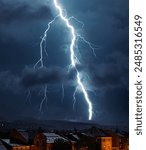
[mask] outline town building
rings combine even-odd
[[[101,150],[112,150],[112,137],[104,136],[106,137],[97,137],[98,149]]]
[[[0,141],[0,150],[129,150],[129,138],[128,134],[129,133],[110,130],[105,130],[97,128],[94,127],[94,128],[77,131],[60,131],[44,132],[43,130],[39,129],[37,131],[33,130],[33,131],[28,130],[28,131],[23,130],[19,130],[13,129],[7,137],[8,138],[1,138]]]

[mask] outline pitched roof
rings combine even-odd
[[[0,150],[8,150],[6,148],[0,140]]]
[[[21,136],[27,140],[28,142],[29,136],[29,135],[27,131],[23,130],[17,130],[21,135]]]
[[[10,139],[1,139],[2,141],[10,146],[14,147],[15,146],[22,146],[22,144],[12,143],[11,143]]]
[[[47,140],[47,143],[54,143],[55,141],[56,140],[61,139],[65,141],[66,141],[68,140],[63,137],[57,134],[53,133],[42,133],[46,136]]]

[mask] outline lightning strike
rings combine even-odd
[[[76,94],[78,90],[78,88],[77,86],[73,94],[73,110],[75,108],[76,98]]]
[[[75,48],[76,37],[76,33],[75,29],[70,23],[68,18],[64,15],[63,14],[63,10],[60,5],[59,5],[57,0],[53,0],[54,4],[56,8],[59,12],[59,15],[60,17],[64,22],[66,26],[70,31],[71,35],[70,53],[71,64],[74,69],[76,70],[77,76],[76,75],[77,79],[77,82],[81,89],[85,99],[88,105],[89,119],[90,120],[92,119],[92,115],[93,113],[92,108],[92,104],[90,100],[87,92],[85,88],[83,83],[82,82],[80,75],[80,73],[77,68],[77,56],[75,55],[74,46]]]
[[[44,33],[42,39],[41,37],[40,48],[40,58],[36,63],[34,66],[34,69],[38,69],[39,67],[39,69],[44,67],[43,57],[44,59],[43,54],[44,52],[47,56],[48,55],[46,49],[46,42],[47,34],[51,26],[57,18],[59,16],[56,16],[53,20],[49,22],[47,28]],[[46,85],[42,88],[44,88],[44,96],[40,104],[40,108],[39,109],[42,114],[42,108],[45,101],[46,101],[47,104],[47,98],[48,100],[47,93],[47,85]]]
[[[54,22],[57,18],[58,17],[60,16],[56,16],[53,20],[48,23],[48,26],[44,33],[42,39],[41,37],[40,48],[40,58],[34,66],[34,68],[35,70],[40,63],[39,69],[40,68],[44,67],[43,58],[44,58],[43,55],[43,44],[45,44],[44,47],[44,51],[46,54],[47,55],[48,55],[46,51],[46,42],[47,34],[50,28],[51,24],[55,23]]]
[[[86,44],[87,44],[92,51],[94,56],[97,57],[96,52],[95,54],[95,50],[100,48],[100,47],[94,44],[93,44],[85,39],[84,37],[77,33],[76,32],[76,36],[80,39]],[[80,24],[81,24],[83,30],[84,26],[84,23],[73,16],[67,19],[69,20],[74,19],[74,20]]]
[[[69,22],[71,19],[75,19],[74,20],[82,25],[82,28],[84,28],[84,23],[73,16],[72,16],[68,18]]]
[[[47,94],[47,85],[45,85],[44,88],[44,96],[40,104],[40,109],[39,107],[40,112],[42,112],[42,108],[45,101],[46,101],[46,104],[48,99]]]
[[[31,93],[29,88],[27,91],[26,104],[28,100],[29,104],[31,104],[31,99],[30,101],[31,97]]]
[[[63,83],[61,84],[62,90],[62,97],[61,102],[63,102],[64,98],[64,87]]]
[[[59,12],[59,13],[53,20],[49,22],[47,28],[44,33],[43,36],[42,38],[41,36],[40,49],[40,57],[39,59],[34,66],[34,69],[39,69],[44,67],[44,63],[43,61],[44,57],[44,53],[48,56],[46,49],[46,42],[47,34],[50,29],[51,26],[59,16],[69,30],[71,34],[71,38],[70,51],[70,57],[71,65],[70,63],[71,68],[74,68],[76,72],[76,78],[78,86],[78,88],[77,86],[73,95],[73,100],[74,100],[73,104],[73,108],[74,108],[76,100],[76,94],[79,88],[80,88],[84,96],[85,100],[88,105],[88,111],[89,115],[88,119],[90,120],[92,119],[93,111],[92,104],[90,100],[86,89],[82,81],[82,78],[80,73],[77,67],[77,64],[80,64],[80,62],[78,58],[75,53],[75,49],[78,49],[78,45],[76,45],[76,41],[79,39],[81,39],[84,43],[88,45],[90,49],[92,49],[94,55],[96,56],[95,49],[97,49],[97,46],[93,44],[92,44],[83,37],[77,33],[73,25],[71,25],[70,20],[73,19],[82,25],[82,29],[84,26],[84,24],[80,21],[74,17],[67,18],[67,15],[66,10],[62,9],[58,2],[58,0],[53,0],[54,5],[55,7]],[[47,102],[48,97],[47,96],[47,85],[45,85],[44,87],[43,85],[44,91],[44,96],[40,104],[40,108],[39,109],[41,113],[42,111],[43,105],[45,101]],[[62,82],[62,102],[64,98],[64,87]]]
[[[95,57],[97,57],[96,52],[95,54],[95,49],[97,49],[99,48],[95,45],[86,40],[85,38],[78,34],[77,35],[79,38],[80,39],[90,47]]]

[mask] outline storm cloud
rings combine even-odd
[[[54,84],[58,83],[56,84],[63,82],[64,79],[66,75],[64,70],[58,67],[59,68],[55,67],[49,69],[45,68],[41,68],[37,70],[31,69],[26,69],[23,71],[22,84],[27,87],[35,86],[36,85],[50,84]]]
[[[45,119],[75,119],[81,121],[87,118],[86,104],[80,91],[77,92],[77,101],[75,110],[72,109],[72,96],[76,85],[76,73],[74,69],[70,68],[70,54],[68,49],[70,41],[69,35],[67,30],[59,19],[52,25],[47,37],[47,41],[46,46],[48,55],[44,55],[44,67],[36,70],[33,67],[40,57],[39,44],[42,36],[47,26],[47,24],[57,13],[54,8],[51,0],[14,0],[1,0],[0,3],[0,65],[0,99],[2,99],[1,104],[7,108],[11,105],[11,109],[7,112],[0,107],[1,113],[4,116],[8,116],[13,113],[13,118],[17,118],[18,110],[20,115],[32,117],[39,117],[38,107],[43,96],[42,89],[39,96],[38,92],[44,85],[48,84],[48,97],[49,101],[48,110],[46,110],[43,117]],[[129,22],[128,13],[129,5],[127,0],[91,0],[93,1],[83,0],[76,1],[61,0],[62,7],[65,8],[68,16],[74,16],[85,24],[83,29],[82,24],[74,20],[70,20],[76,27],[78,32],[88,40],[99,47],[95,52],[97,57],[94,56],[90,48],[79,39],[79,43],[77,52],[80,63],[77,67],[81,73],[82,79],[86,87],[90,97],[94,105],[95,121],[111,123],[120,122],[128,122],[128,65],[128,58],[129,60],[128,51],[129,45],[128,41],[129,27]],[[23,106],[23,103],[26,98],[26,92],[29,88],[31,93],[32,106]],[[62,93],[61,84],[64,84],[64,89],[65,93],[64,102],[60,104],[61,95]],[[25,107],[25,111],[21,111],[20,107]],[[52,114],[47,111],[51,110]]]

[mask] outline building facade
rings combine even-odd
[[[97,137],[97,142],[98,144],[97,145],[99,150],[112,150],[112,137]]]

